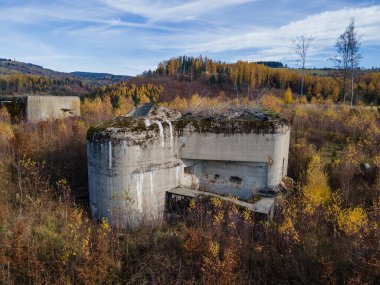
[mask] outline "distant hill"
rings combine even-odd
[[[77,71],[69,73],[69,74],[74,77],[91,82],[97,83],[97,85],[109,85],[114,83],[126,81],[133,77],[129,76],[123,75],[115,75],[107,73],[102,73],[84,72]]]
[[[119,82],[128,80],[132,76],[120,75],[116,75],[105,73],[81,72],[78,71],[69,73],[55,71],[35,64],[16,61],[9,59],[0,59],[0,77],[8,75],[20,74],[29,75],[42,76],[52,78],[61,79],[66,78],[79,79],[86,82],[90,85],[108,85]]]
[[[255,63],[260,64],[270,67],[275,68],[283,68],[284,66],[282,62],[272,61],[259,61]]]
[[[39,65],[31,64],[8,59],[0,59],[0,95],[25,94],[37,94],[70,95],[83,96],[92,92],[95,87],[99,87],[105,85],[109,85],[123,81],[129,80],[132,77],[123,75],[116,75],[105,73],[79,72],[74,72],[70,73],[60,72],[45,68]]]
[[[41,66],[29,63],[26,63],[12,60],[8,59],[0,59],[0,77],[5,75],[22,74],[41,76],[52,77],[68,77],[68,73],[59,72],[44,68]]]

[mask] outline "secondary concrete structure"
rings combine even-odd
[[[92,128],[88,132],[88,165],[90,204],[93,216],[98,219],[106,218],[113,224],[136,226],[143,221],[161,220],[164,215],[165,201],[168,194],[198,197],[202,193],[223,197],[228,194],[240,198],[242,207],[257,194],[268,197],[251,206],[252,210],[268,214],[273,210],[274,196],[287,170],[290,127],[285,120],[277,117],[266,115],[256,110],[229,110],[220,114],[194,113],[182,115],[172,110],[161,107],[145,107],[125,116],[121,116]]]
[[[71,116],[76,116],[80,115],[80,101],[79,97],[73,96],[62,96],[40,95],[18,95],[16,96],[0,96],[0,106],[5,106],[8,110],[12,117],[35,122],[55,118],[65,118]]]

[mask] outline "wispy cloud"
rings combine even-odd
[[[167,22],[176,21],[193,20],[197,18],[198,16],[207,14],[211,11],[224,9],[228,7],[235,6],[252,2],[256,0],[207,0],[175,1],[171,0],[163,1],[141,0],[103,0],[104,3],[111,7],[119,9],[125,12],[136,14],[145,17],[151,22],[156,22],[163,21]]]
[[[355,17],[358,31],[362,36],[363,48],[367,50],[362,63],[368,65],[380,65],[377,49],[380,43],[380,5],[349,0],[306,2],[302,0],[276,0],[274,3],[260,0],[139,0],[59,0],[55,1],[41,0],[21,0],[0,2],[0,57],[20,58],[60,70],[88,70],[130,74],[136,74],[153,67],[160,61],[178,55],[205,55],[218,59],[232,61],[239,59],[248,60],[279,60],[289,63],[294,63],[294,54],[290,40],[301,34],[308,34],[316,38],[311,47],[309,65],[327,65],[326,59],[334,55],[334,44],[339,34],[343,32],[351,17]]]

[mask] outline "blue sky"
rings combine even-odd
[[[334,45],[338,36],[342,33],[352,17],[355,18],[358,32],[361,36],[363,57],[361,65],[367,67],[380,66],[380,1],[326,0],[307,1],[302,0],[156,0],[0,0],[0,58],[9,58],[41,65],[59,71],[87,71],[134,75],[138,74],[148,69],[154,69],[160,61],[179,55],[202,55],[210,58],[232,62],[240,59],[249,61],[270,60],[279,60],[295,68],[296,62],[291,40],[303,33],[315,37],[309,53],[308,67],[332,66],[327,59],[332,57],[335,52]]]

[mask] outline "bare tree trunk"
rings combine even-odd
[[[295,45],[295,51],[298,57],[297,61],[301,63],[302,68],[301,83],[301,90],[300,94],[302,98],[304,91],[304,77],[307,54],[309,47],[310,43],[315,39],[313,37],[309,37],[304,35],[300,35],[302,36],[296,38],[293,42]]]
[[[347,74],[345,73],[347,73],[345,69],[344,73],[343,86],[343,102],[345,102],[346,98],[346,80]]]
[[[301,98],[303,96],[304,88],[304,67],[303,65],[302,72],[301,87]]]
[[[20,161],[18,162],[17,163],[17,167],[18,183],[18,189],[20,192],[19,198],[20,202],[19,210],[20,216],[22,213],[23,196],[23,191],[21,177],[21,161]]]
[[[351,77],[351,108],[353,105],[354,89],[354,71],[352,68]]]

